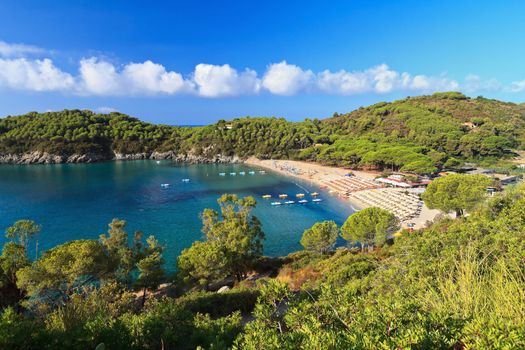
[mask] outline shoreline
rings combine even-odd
[[[255,157],[243,158],[218,155],[213,158],[200,157],[191,155],[183,155],[172,152],[168,153],[154,152],[148,156],[144,154],[120,154],[116,153],[112,159],[98,159],[94,161],[86,161],[83,157],[74,162],[62,161],[52,161],[48,159],[36,158],[40,161],[18,162],[4,162],[0,157],[0,164],[7,165],[64,164],[91,164],[96,163],[141,160],[164,160],[171,161],[175,164],[243,164],[250,166],[254,166],[305,182],[313,184],[329,194],[348,204],[354,212],[373,206],[383,207],[392,212],[397,212],[395,208],[384,207],[392,200],[391,195],[395,195],[401,189],[382,187],[373,180],[382,173],[375,171],[354,170],[308,162],[291,160],[285,160],[259,159]],[[407,228],[409,224],[413,224],[413,228],[417,229],[425,227],[428,221],[432,221],[441,213],[437,210],[432,210],[423,205],[416,214],[409,216],[405,214],[395,213],[400,219],[403,228]],[[349,193],[338,187],[338,182],[351,180],[353,179],[366,184],[362,187],[351,189]],[[369,195],[377,194],[378,189],[382,190],[384,198],[379,203],[375,202],[371,204],[367,198],[363,198],[360,194]],[[398,198],[397,207],[402,206],[405,202],[405,198]],[[353,173],[352,177],[344,176],[349,173]],[[42,156],[41,152],[35,155]],[[50,156],[48,153],[43,155]]]
[[[287,160],[264,160],[254,157],[249,157],[244,162],[244,164],[252,166],[257,166],[274,172],[280,175],[290,177],[315,184],[315,185],[331,194],[329,189],[327,188],[326,181],[332,178],[337,178],[343,176],[350,171],[342,168],[332,167],[318,164],[299,161]],[[365,203],[363,203],[356,199],[344,198],[337,196],[341,200],[349,202],[351,206],[355,211],[359,211],[367,207]],[[282,170],[284,165],[291,165],[297,168],[303,169],[307,168],[308,172],[299,174],[291,171]],[[371,172],[355,171],[351,171],[358,176],[372,179],[377,175]]]
[[[350,172],[356,177],[368,181],[374,180],[381,173],[370,171],[350,170],[341,168],[300,161],[288,160],[262,160],[254,157],[250,157],[243,162],[248,165],[257,166],[275,172],[281,175],[311,182],[323,189],[333,193],[338,191],[330,190],[328,185],[330,181],[344,179],[346,174]],[[413,218],[401,221],[402,228],[407,228],[409,223],[415,224],[413,228],[417,229],[426,227],[427,221],[433,221],[440,213],[438,210],[430,209],[423,204],[419,215]],[[349,202],[353,209],[357,211],[373,206],[359,200],[354,196],[342,196],[339,194],[340,199]],[[366,193],[376,191],[373,189],[364,189],[353,193]],[[389,188],[384,187],[383,190],[392,191],[399,191],[399,189]]]

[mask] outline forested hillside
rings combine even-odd
[[[114,153],[131,154],[143,153],[147,157],[154,151],[165,153],[165,157],[187,154],[211,158],[217,155],[225,156],[299,159],[358,168],[391,169],[419,173],[430,173],[445,167],[455,167],[466,161],[491,163],[512,156],[512,151],[525,148],[525,106],[481,98],[471,99],[459,93],[437,93],[430,96],[408,98],[390,103],[383,102],[342,115],[336,114],[330,119],[293,122],[275,118],[243,118],[220,122],[204,127],[186,128],[149,124],[119,113],[97,114],[89,111],[67,110],[60,112],[36,113],[0,119],[0,154],[19,154],[36,151],[62,155],[93,153],[104,159],[113,159]]]

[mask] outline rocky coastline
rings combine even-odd
[[[52,154],[47,152],[35,151],[17,154],[0,154],[0,164],[54,164],[77,163],[92,163],[106,161],[144,160],[171,160],[176,163],[197,164],[228,163],[242,163],[244,160],[236,156],[225,156],[220,154],[211,156],[188,154],[182,154],[171,151],[165,152],[137,153],[133,154],[113,153],[113,155],[106,155],[93,153],[83,154],[62,155]]]

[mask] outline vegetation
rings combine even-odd
[[[218,200],[220,211],[207,209],[202,212],[203,239],[180,253],[176,276],[167,276],[164,270],[163,248],[152,235],[145,240],[141,231],[130,237],[123,220],[114,219],[99,240],[73,240],[30,258],[28,251],[41,227],[29,220],[19,221],[5,231],[8,242],[4,244],[0,258],[0,349],[233,349],[502,349],[525,348],[525,187],[517,187],[487,199],[484,192],[489,180],[479,176],[449,175],[432,182],[423,198],[429,207],[459,214],[455,219],[444,217],[420,230],[393,235],[400,227],[393,213],[377,208],[368,208],[350,216],[341,228],[340,236],[348,242],[370,247],[368,253],[350,246],[333,249],[340,231],[334,222],[319,222],[304,232],[301,242],[305,250],[275,260],[262,256],[263,233],[260,222],[252,213],[256,200],[225,194]],[[277,118],[243,118],[199,128],[182,128],[149,124],[118,113],[103,115],[77,110],[10,117],[0,120],[0,154],[14,154],[37,151],[63,155],[94,153],[111,159],[113,153],[145,153],[171,151],[178,154],[275,157],[300,159],[350,167],[428,173],[472,161],[489,163],[510,157],[512,149],[525,148],[525,106],[478,98],[473,100],[459,93],[441,93],[388,103],[381,103],[333,118],[292,123]],[[216,291],[227,284],[232,289]]]
[[[314,224],[311,228],[304,231],[303,235],[300,242],[303,247],[308,250],[320,253],[325,253],[331,250],[335,245],[337,238],[339,235],[339,229],[337,225],[334,221],[325,221]]]
[[[386,243],[388,239],[391,239],[393,234],[399,227],[399,221],[393,213],[383,209],[375,207],[369,207],[371,208],[366,208],[353,214],[348,218],[342,227],[342,237],[348,241],[361,242],[363,249],[365,244],[370,248],[377,246],[382,246]]]
[[[397,170],[419,174],[431,173],[443,168],[456,167],[467,161],[493,163],[513,155],[512,150],[525,148],[525,106],[481,98],[471,99],[459,93],[439,93],[431,96],[408,98],[390,103],[383,102],[345,114],[336,114],[331,118],[323,120],[307,120],[297,123],[275,118],[239,118],[229,122],[222,120],[206,127],[186,128],[149,124],[119,113],[99,114],[82,110],[67,110],[60,112],[34,113],[0,119],[0,154],[17,154],[37,151],[66,156],[77,154],[94,154],[103,159],[111,159],[114,153],[130,154],[135,153],[170,152],[212,158],[218,155],[247,157],[299,159],[333,165],[342,165],[352,168],[365,168]]]
[[[211,282],[233,275],[238,281],[242,280],[253,265],[262,254],[262,243],[264,237],[259,220],[250,213],[255,206],[257,201],[252,197],[239,198],[235,195],[226,194],[217,200],[221,209],[221,215],[215,210],[207,209],[202,213],[203,231],[206,238],[204,242],[197,241],[189,248],[183,251],[178,260],[178,266],[180,270],[180,274],[186,282],[195,281],[206,286]]]
[[[450,174],[436,179],[430,183],[427,189],[422,196],[427,206],[432,209],[438,209],[446,213],[453,211],[456,213],[456,216],[462,216],[465,210],[471,210],[482,200],[486,193],[487,187],[491,184],[492,180],[485,176],[481,175],[468,175]]]
[[[5,244],[0,262],[1,295],[14,288],[21,293],[4,305],[0,317],[0,348],[19,349],[93,349],[101,344],[110,349],[150,349],[155,348],[202,349],[349,349],[437,348],[441,349],[520,348],[525,347],[525,272],[523,268],[525,220],[525,187],[518,187],[469,207],[470,216],[454,219],[444,218],[421,230],[403,233],[391,243],[366,253],[350,248],[330,249],[339,229],[333,222],[318,223],[305,232],[303,242],[307,249],[270,262],[260,256],[262,237],[259,223],[250,213],[256,201],[231,195],[220,197],[221,213],[205,209],[203,216],[203,231],[207,240],[195,244],[180,256],[178,276],[174,279],[175,297],[156,289],[165,279],[162,267],[162,248],[152,236],[144,243],[139,232],[130,243],[123,221],[114,220],[100,240],[82,240],[68,242],[44,253],[32,262],[22,245],[12,241]],[[373,208],[352,215],[342,229],[342,237],[380,246],[396,224],[386,212]],[[241,279],[232,290],[221,293],[209,291],[210,281],[216,282],[216,288],[239,272]],[[256,283],[243,279],[248,272],[265,269]],[[151,289],[149,299],[134,290]],[[475,180],[464,186],[477,186]]]

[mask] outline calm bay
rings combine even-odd
[[[333,220],[340,225],[354,211],[348,203],[330,196],[314,185],[269,172],[262,174],[259,169],[237,164],[175,165],[168,161],[118,161],[92,164],[18,165],[0,165],[0,230],[4,230],[18,219],[31,219],[43,226],[38,238],[40,252],[73,239],[95,239],[107,230],[107,224],[114,218],[127,220],[130,237],[135,230],[142,230],[145,236],[152,234],[166,247],[165,253],[167,269],[172,270],[179,252],[202,237],[200,215],[204,208],[218,209],[217,198],[224,193],[235,193],[241,196],[253,195],[259,203],[253,213],[261,220],[266,237],[264,253],[271,256],[283,255],[301,249],[299,242],[303,231],[318,221]],[[308,203],[274,206],[270,204],[281,193],[289,194],[289,199],[297,201],[296,194],[304,193]],[[321,192],[322,203],[313,203],[309,194],[314,191]],[[264,194],[272,194],[272,199],[261,199]],[[0,243],[6,241],[2,234]],[[169,184],[165,189],[160,185]],[[189,178],[189,183],[181,180]]]

